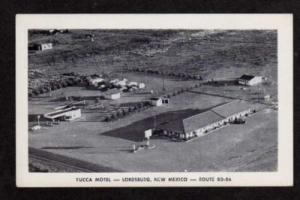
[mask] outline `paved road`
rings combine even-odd
[[[72,172],[72,171],[79,172],[119,172],[121,171],[115,169],[98,165],[83,161],[76,159],[71,158],[42,150],[34,148],[29,147],[29,157],[33,159],[34,160],[40,161],[43,163],[49,164],[49,166],[55,167],[59,169],[64,169],[64,170]]]

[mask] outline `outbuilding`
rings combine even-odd
[[[37,44],[33,43],[35,44],[30,44],[28,48],[30,49],[28,50],[41,51],[48,50],[53,48],[53,44],[51,43],[41,43]]]
[[[245,75],[246,74],[242,75],[238,80],[238,83],[242,85],[252,86],[263,82],[263,77],[261,76]]]
[[[105,92],[104,97],[107,99],[115,100],[116,99],[120,99],[121,97],[121,92],[119,90],[115,89],[110,89],[112,90],[107,90],[109,91]]]
[[[81,109],[74,107],[69,108],[63,109],[48,113],[44,114],[44,118],[49,119],[53,121],[58,120],[71,121],[81,117]]]
[[[159,106],[163,105],[162,98],[158,97],[154,97],[150,98],[150,104],[154,106]]]
[[[139,89],[144,89],[145,88],[145,84],[143,83],[139,83],[138,85]]]

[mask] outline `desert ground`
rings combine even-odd
[[[54,44],[53,49],[37,52],[29,52],[29,69],[28,86],[29,90],[36,88],[54,79],[59,79],[62,73],[102,74],[110,78],[126,78],[131,81],[143,82],[147,87],[141,92],[122,93],[121,98],[116,100],[100,100],[104,110],[83,108],[81,118],[71,122],[64,122],[51,126],[42,126],[42,130],[28,131],[29,146],[35,149],[98,166],[106,171],[138,172],[227,171],[277,171],[277,111],[272,104],[277,101],[277,65],[276,32],[271,30],[257,31],[189,30],[71,30],[67,33],[51,35],[32,32],[29,35],[29,42],[50,42]],[[144,131],[166,122],[202,112],[235,99],[245,100],[259,111],[247,119],[245,124],[233,124],[217,130],[207,135],[185,142],[174,141],[169,138],[151,137],[150,144],[155,145],[155,149],[144,149],[133,154],[131,150],[133,144],[139,145],[145,143]],[[236,78],[244,74],[252,74],[268,77],[268,83],[250,87],[243,87],[236,85],[217,85],[205,84],[172,97],[169,104],[158,107],[151,107],[109,122],[102,121],[108,113],[123,104],[143,101],[152,95],[148,92],[153,90],[155,94],[164,94],[194,85],[202,81],[129,71],[133,67],[144,69],[153,69],[165,72],[184,73],[201,75],[203,81]],[[80,96],[86,98],[88,103],[93,104],[102,92],[81,86],[71,86],[28,98],[29,127],[36,124],[36,116],[52,111],[56,107],[71,103],[62,97],[69,96]],[[58,171],[31,158],[30,164],[53,171]],[[262,98],[267,94],[272,98],[267,102]],[[86,35],[93,35],[94,41],[89,40]]]

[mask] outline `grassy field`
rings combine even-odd
[[[239,77],[243,74],[256,74],[268,77],[268,84],[252,87],[206,85],[183,93],[172,98],[170,104],[160,107],[153,107],[141,112],[137,112],[115,121],[107,122],[101,122],[103,112],[99,110],[83,110],[83,115],[81,119],[71,122],[65,122],[33,132],[29,132],[29,145],[35,148],[81,160],[113,169],[136,172],[141,171],[151,172],[158,171],[271,171],[277,170],[277,111],[268,108],[267,102],[261,98],[266,94],[271,94],[271,101],[277,101],[277,66],[276,31],[229,31],[213,30],[209,31],[199,30],[192,31],[178,30],[174,31],[132,30],[125,31],[111,30],[72,30],[67,34],[46,35],[30,33],[29,42],[53,42],[54,49],[29,54],[29,87],[34,88],[52,79],[59,77],[61,73],[70,72],[76,72],[84,74],[104,74],[111,78],[126,78],[132,81],[144,82],[146,86],[146,91],[153,90],[157,95],[195,84],[198,81],[188,81],[171,78],[127,72],[127,67],[136,67],[148,69],[157,69],[168,72],[181,72],[193,74],[199,74],[206,79],[210,79]],[[135,154],[130,152],[132,145],[143,143],[144,130],[152,127],[157,124],[204,111],[214,106],[231,101],[234,99],[243,99],[263,110],[247,119],[246,125],[232,125],[218,130],[210,134],[187,143],[176,142],[163,138],[152,138],[151,143],[156,145],[155,149],[141,151]],[[83,96],[87,98],[91,97],[90,103],[95,101],[95,97],[100,95],[99,91],[87,89],[83,87],[70,87],[53,91],[51,97],[47,94],[29,99],[30,126],[35,124],[36,115],[51,111],[56,107],[68,103],[62,98],[66,96]],[[146,92],[144,94],[124,93],[122,98],[116,101],[102,100],[103,107],[108,108],[125,103],[141,101],[152,96]],[[84,35],[95,34],[94,43]],[[167,90],[163,92],[163,84]]]

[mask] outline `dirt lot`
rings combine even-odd
[[[30,141],[31,145],[45,150],[68,156],[104,166],[114,168],[123,171],[182,171],[186,170],[191,171],[263,171],[276,170],[277,162],[277,134],[276,120],[277,112],[271,110],[266,113],[263,111],[249,118],[245,125],[232,125],[221,129],[208,135],[187,143],[176,142],[164,139],[152,139],[151,143],[157,145],[155,149],[139,152],[135,154],[129,152],[131,145],[138,142],[125,138],[112,136],[100,133],[99,129],[101,125],[94,123],[88,123],[83,126],[79,121],[68,125],[59,125],[53,129],[37,133],[31,134]],[[109,129],[109,127],[104,128]]]
[[[151,143],[157,145],[156,149],[138,152],[137,154],[130,153],[131,144],[139,144],[143,143],[143,131],[148,128],[152,128],[155,123],[161,123],[177,117],[198,113],[213,106],[226,102],[231,101],[231,99],[218,96],[205,95],[197,93],[197,89],[174,97],[168,106],[152,108],[142,113],[137,113],[114,122],[97,122],[82,120],[69,123],[65,122],[30,134],[29,142],[31,146],[45,150],[74,158],[82,159],[86,161],[123,171],[181,171],[185,170],[194,171],[236,171],[276,170],[276,154],[277,150],[276,137],[276,122],[277,112],[272,110],[266,113],[263,111],[248,119],[246,125],[233,125],[219,130],[202,138],[186,143],[175,142],[168,139],[164,139],[154,138]]]

